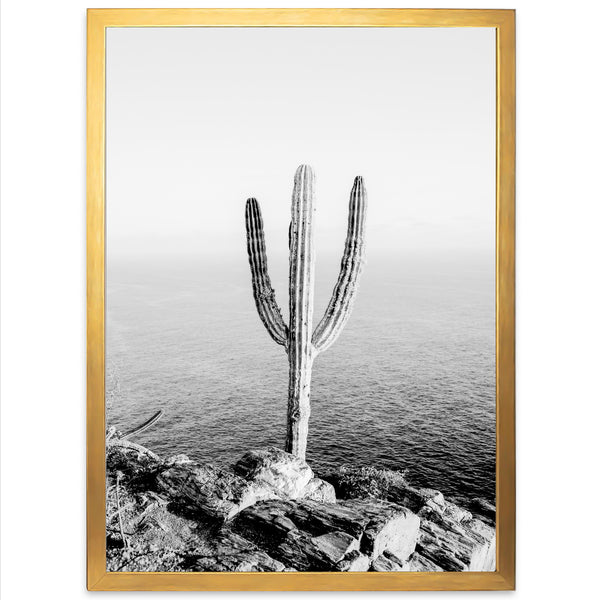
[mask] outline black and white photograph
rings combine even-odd
[[[496,569],[496,39],[495,28],[314,27],[120,27],[106,32],[106,559],[108,572],[492,571]]]

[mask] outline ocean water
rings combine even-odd
[[[495,502],[495,356],[493,259],[470,257],[415,257],[401,261],[372,257],[364,270],[354,311],[341,336],[330,349],[315,359],[307,459],[316,471],[344,463],[406,470],[410,482],[436,488],[460,502],[479,496]],[[249,448],[284,444],[287,391],[287,360],[284,350],[270,339],[257,315],[252,296],[249,269],[244,260],[173,260],[109,260],[107,271],[106,365],[107,423],[124,430],[139,424],[160,408],[165,413],[161,421],[135,439],[163,456],[184,453],[203,462],[225,465],[234,462]],[[336,280],[339,259],[324,259],[317,264],[315,323],[320,319]],[[279,303],[287,314],[286,264],[271,265]]]

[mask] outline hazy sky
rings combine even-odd
[[[490,28],[423,29],[395,28],[118,28],[107,30],[107,224],[109,257],[172,254],[238,255],[245,252],[244,205],[247,196],[257,196],[263,210],[269,255],[287,253],[287,234],[294,169],[303,162],[312,165],[316,174],[316,253],[342,253],[349,193],[354,175],[363,175],[369,195],[367,222],[367,252],[372,256],[381,253],[493,253],[495,189],[495,31]]]

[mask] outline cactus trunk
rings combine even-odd
[[[313,192],[314,177],[310,167],[301,166],[296,173],[292,201],[290,236],[289,283],[289,332],[288,341],[289,377],[287,423],[286,451],[301,457],[305,457],[308,431],[308,421],[310,413],[310,386],[312,363],[312,330],[314,287]]]
[[[284,324],[268,274],[262,218],[258,202],[253,197],[247,201],[246,214],[247,244],[255,303],[260,317],[274,341],[284,346],[288,354],[289,370],[286,451],[304,459],[306,452],[310,411],[310,388],[312,364],[317,354],[327,349],[337,339],[349,317],[355,297],[364,257],[364,226],[366,207],[366,194],[361,176],[355,179],[350,198],[347,238],[339,276],[326,312],[313,333],[314,267],[315,262],[313,232],[314,204],[314,176],[310,167],[302,164],[298,169],[295,176],[289,237],[289,327]]]

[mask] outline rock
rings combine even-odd
[[[262,516],[263,526],[273,519],[273,514],[281,514],[291,520],[297,528],[305,531],[315,537],[332,531],[342,531],[354,537],[359,538],[370,520],[369,516],[361,513],[351,507],[341,503],[334,504],[317,502],[310,500],[302,500],[295,502],[279,502],[275,501],[262,503],[243,513],[253,512],[258,516],[258,512],[267,513]]]
[[[339,531],[335,531],[312,538],[312,541],[320,552],[325,555],[332,564],[335,564],[342,560],[346,555],[355,550],[359,550],[359,544],[357,539],[344,532]]]
[[[436,490],[428,488],[415,488],[407,485],[405,486],[390,488],[388,495],[388,499],[407,508],[416,513],[426,507],[431,509],[440,514],[444,513],[446,507],[444,498],[442,493]]]
[[[290,518],[302,528],[315,535],[340,530],[354,537],[359,538],[368,523],[369,517],[344,504],[331,504],[312,501],[297,502],[290,513]]]
[[[303,499],[312,500],[321,502],[336,503],[336,497],[335,488],[330,483],[318,478],[312,478],[303,489],[300,497]]]
[[[361,552],[374,559],[386,550],[390,550],[402,560],[406,560],[414,550],[419,532],[420,518],[408,509],[385,501],[370,499],[356,499],[343,501],[344,506],[348,507],[367,517],[368,521],[361,539]]]
[[[472,520],[473,516],[468,510],[464,509],[453,503],[446,501],[446,509],[443,516],[447,519],[451,519],[459,523],[466,522]]]
[[[186,545],[187,541],[192,535],[193,523],[169,512],[163,499],[150,492],[143,492],[133,493],[124,487],[120,489],[118,506],[116,500],[115,485],[107,493],[106,517],[107,529],[107,546],[123,546],[123,539],[121,533],[121,525],[128,545],[143,545],[148,547],[164,543],[171,549],[181,549]]]
[[[240,513],[232,523],[236,532],[251,540],[270,554],[287,565],[299,570],[330,570],[349,553],[358,549],[358,539],[352,532],[360,535],[368,520],[353,511],[334,504],[328,504],[312,501],[296,501],[271,500],[258,503]],[[349,561],[348,568],[353,565]]]
[[[163,461],[147,449],[117,437],[107,445],[107,491],[106,495],[107,569],[111,571],[294,571],[493,571],[495,567],[495,507],[480,498],[470,503],[475,514],[485,513],[481,519],[462,507],[449,501],[437,490],[407,486],[401,476],[367,468],[358,469],[359,485],[352,487],[357,471],[347,471],[344,481],[349,490],[385,492],[386,499],[364,496],[336,501],[336,491],[330,483],[316,477],[305,462],[280,450],[269,448],[247,453],[235,466],[233,471],[197,464],[184,455],[178,455]],[[369,486],[369,478],[376,471],[376,486]]]
[[[290,531],[297,529],[297,525],[286,515],[294,509],[292,502],[271,500],[257,503],[241,512],[237,515],[232,524],[234,530],[254,542],[259,546],[268,550],[275,548],[283,542]]]
[[[372,563],[371,566],[371,571],[378,571],[383,573],[391,571],[409,571],[409,563],[400,561],[393,555],[391,555],[387,553],[379,555]]]
[[[460,548],[456,547],[455,542],[451,541],[445,543],[441,538],[428,532],[422,532],[417,549],[419,554],[439,566],[441,571],[466,571],[468,567],[467,563],[457,557],[458,552],[464,557]]]
[[[475,519],[460,524],[449,519],[442,518],[432,511],[430,515],[431,520],[423,519],[421,523],[421,533],[417,546],[417,550],[420,555],[431,561],[445,571],[480,571],[495,570],[495,531],[480,521]]]
[[[181,565],[182,560],[179,553],[171,549],[165,549],[156,551],[152,551],[145,549],[141,552],[136,549],[121,549],[117,550],[113,549],[107,549],[106,568],[108,572],[116,572],[120,571],[131,572],[154,572],[159,571],[178,572],[184,570]]]
[[[322,571],[331,570],[335,563],[331,561],[327,553],[315,544],[313,539],[307,532],[295,529],[288,532],[282,543],[277,546],[273,551],[274,555],[286,564],[298,570],[305,571]]]
[[[397,564],[393,562],[388,558],[382,555],[377,557],[371,564],[371,571],[376,571],[381,573],[385,573],[389,571],[399,571]]]
[[[271,500],[258,503],[240,513],[232,523],[236,532],[251,540],[270,554],[287,565],[299,570],[333,570],[337,563],[359,546],[358,538],[369,520],[354,511],[335,504],[329,504],[312,501],[295,501]],[[352,566],[350,560],[348,567]]]
[[[230,472],[210,466],[201,467],[193,464],[177,464],[162,472],[157,479],[158,488],[166,493],[174,500],[194,512],[199,512],[210,518],[225,521],[230,519],[240,511],[260,500],[276,498],[277,494],[272,488],[263,482],[249,482]]]
[[[475,498],[470,503],[469,507],[473,513],[479,517],[488,525],[495,526],[496,518],[496,507],[485,499],[481,498]]]
[[[312,470],[305,461],[293,455],[274,447],[268,447],[263,449],[253,450],[245,454],[233,467],[235,473],[248,481],[263,482],[271,486],[283,497],[295,499],[300,497],[305,487],[313,477]]]
[[[482,521],[478,519],[474,519],[470,521],[463,524],[465,528],[487,541],[491,541],[495,536],[495,528],[488,525]]]
[[[479,520],[474,519],[464,523],[465,529],[474,537],[480,546],[474,550],[469,567],[470,571],[495,571],[496,547],[496,533],[494,528]]]
[[[334,569],[338,571],[347,572],[364,572],[369,570],[370,562],[368,557],[356,550],[353,550],[343,559],[335,565]]]
[[[372,562],[370,570],[378,572],[390,572],[399,570],[397,567],[397,565],[382,555],[381,555]]]
[[[159,469],[161,464],[159,459],[153,453],[145,452],[142,447],[132,444],[126,444],[111,444],[106,446],[106,469],[107,477],[115,476],[117,472],[120,472],[124,478],[124,482],[150,480],[155,476]]]
[[[251,553],[247,553],[241,556],[222,556],[222,555],[203,557],[198,558],[193,564],[192,571],[197,572],[280,572],[285,570],[285,566],[280,562],[273,559],[263,552],[258,551]]]
[[[333,567],[340,570],[336,565],[358,550],[370,560],[389,550],[402,562],[413,552],[416,544],[420,519],[407,509],[387,502],[371,499],[357,499],[331,504],[302,500],[297,502],[272,500],[258,503],[240,513],[233,522],[235,530],[252,541],[279,560],[300,570],[322,570]],[[358,564],[350,560],[344,568],[364,568],[364,562],[361,558]]]
[[[196,557],[188,566],[194,571],[227,572],[280,572],[286,570],[286,566],[273,558],[250,542],[242,537],[231,532],[226,532],[215,540],[216,550],[214,554]]]
[[[194,463],[187,455],[183,454],[179,454],[166,459],[163,464],[165,468],[169,468],[178,465],[190,465]]]
[[[418,495],[423,499],[425,503],[424,505],[432,509],[440,514],[443,514],[446,508],[446,505],[443,494],[437,490],[429,488],[418,488],[417,491]]]
[[[444,570],[432,561],[426,558],[417,552],[414,552],[412,556],[410,561],[408,565],[408,570],[415,572],[440,572]]]
[[[409,567],[409,561],[405,559],[401,559],[398,555],[387,549],[382,555],[397,565],[401,571],[406,571],[410,570]],[[412,553],[411,556],[412,558]]]
[[[118,505],[116,501],[116,486],[107,489],[106,520],[107,571],[138,571],[183,570],[181,564],[190,547],[199,548],[202,544],[197,523],[169,511],[167,499],[154,492],[133,489],[126,485],[120,486]]]

